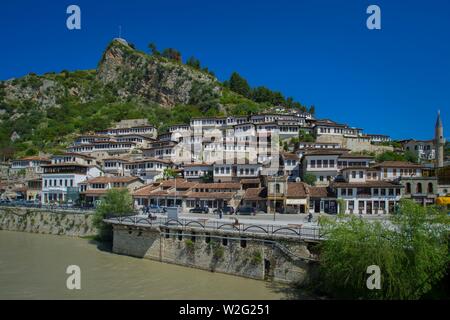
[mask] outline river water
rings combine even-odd
[[[234,299],[292,299],[295,292],[286,286],[222,274],[205,271],[113,254],[101,248],[95,243],[85,239],[15,232],[0,231],[0,299]],[[81,290],[68,290],[66,285],[67,277],[66,270],[69,265],[78,265],[81,270]]]

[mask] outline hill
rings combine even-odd
[[[232,90],[230,86],[217,80],[212,73],[188,64],[156,54],[150,55],[138,50],[122,39],[116,39],[109,44],[102,57],[96,70],[52,72],[42,75],[30,74],[24,77],[0,82],[0,159],[36,154],[41,151],[53,153],[63,150],[78,133],[105,129],[114,122],[124,119],[146,118],[161,131],[174,123],[188,123],[191,117],[200,116],[239,115],[257,113],[273,107],[273,103],[259,100],[256,102]]]

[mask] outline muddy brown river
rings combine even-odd
[[[284,285],[276,284],[178,266],[113,254],[96,243],[85,239],[15,232],[0,231],[0,299],[226,299],[287,299],[298,298],[295,291]],[[66,285],[67,277],[66,270],[69,265],[79,266],[81,273],[81,290],[69,290]]]

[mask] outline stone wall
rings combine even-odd
[[[353,152],[364,152],[364,151],[372,153],[379,154],[388,151],[392,151],[394,150],[392,146],[385,146],[373,144],[369,142],[359,138],[355,138],[345,137],[338,135],[322,135],[317,138],[316,142],[323,143],[338,143],[344,148],[349,149]]]
[[[28,208],[18,208],[0,207],[0,230],[16,231],[47,234],[71,236],[92,236],[96,234],[96,230],[92,225],[93,215],[84,213],[77,214],[75,213],[69,213],[62,211],[54,211],[50,212],[45,210]]]
[[[215,234],[207,234],[199,232],[189,232],[173,229],[161,230],[157,228],[138,228],[114,225],[113,252],[143,258],[216,272],[224,273],[256,279],[271,279],[276,281],[301,283],[309,280],[310,271],[316,266],[316,262],[293,258],[282,250],[272,241],[268,239],[246,238],[240,238],[231,235],[227,237],[222,231]],[[299,241],[283,241],[283,247],[287,248],[298,257],[311,257],[306,243]]]

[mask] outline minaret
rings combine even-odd
[[[442,121],[440,115],[440,111],[438,111],[438,116],[436,121],[435,130],[435,160],[436,160],[435,165],[436,168],[439,168],[443,167],[444,157],[444,143],[443,128]]]

